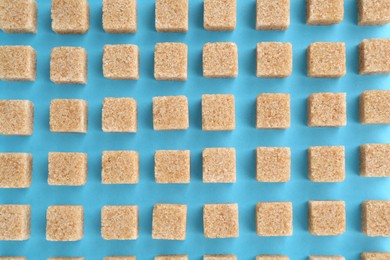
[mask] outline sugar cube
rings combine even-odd
[[[363,202],[362,207],[362,232],[368,236],[373,237],[390,237],[390,200],[368,200]]]
[[[203,183],[236,183],[236,152],[234,148],[205,148],[202,153],[203,163]]]
[[[205,204],[203,210],[204,236],[207,238],[235,238],[239,236],[238,204],[234,203],[235,204]]]
[[[103,12],[102,16],[103,28],[107,33],[135,33],[137,30],[137,0],[103,0]]]
[[[163,130],[185,130],[189,128],[189,107],[187,97],[183,96],[161,96],[153,98],[153,126],[154,130],[158,131]]]
[[[287,30],[289,26],[290,22],[290,0],[280,0],[276,1],[262,0],[257,0],[256,9],[256,30]]]
[[[257,44],[257,71],[257,77],[266,78],[285,78],[291,75],[292,71],[292,47],[291,43],[275,42],[263,42]]]
[[[204,0],[204,29],[212,31],[231,31],[235,29],[236,25],[236,0]]]
[[[290,148],[286,147],[258,147],[256,153],[256,180],[260,182],[287,182],[290,180],[291,170],[291,153]]]
[[[2,204],[0,207],[0,240],[18,241],[27,240],[30,238],[30,233],[31,211],[31,205],[20,205]]]
[[[139,182],[139,156],[138,152],[134,151],[103,151],[102,158],[102,184],[135,184]]]
[[[137,132],[138,119],[137,104],[136,100],[132,98],[105,98],[103,102],[102,115],[102,128],[104,132],[128,132],[133,133]]]
[[[340,182],[344,181],[345,177],[345,148],[342,146],[313,146],[309,148],[308,154],[309,174],[309,179],[313,182]]]
[[[339,127],[346,126],[347,122],[346,93],[313,93],[308,98],[308,127]]]
[[[260,256],[256,256],[256,260],[289,260],[289,257],[288,256],[278,255],[258,255]]]
[[[153,210],[152,233],[152,239],[175,240],[186,240],[187,210],[187,205],[177,204],[155,204]]]
[[[178,80],[182,81],[187,80],[188,54],[188,49],[186,44],[181,43],[169,42],[163,43],[157,43],[155,47],[154,54],[154,76],[156,80]]]
[[[32,154],[24,153],[0,153],[0,188],[29,188],[31,184],[32,178]]]
[[[89,29],[90,23],[90,12],[89,7],[88,0],[52,0],[51,12],[52,24],[52,30],[59,34],[82,34],[86,33]]]
[[[88,104],[86,101],[78,99],[53,99],[50,104],[50,131],[54,132],[81,133],[86,133],[88,126]]]
[[[387,0],[358,0],[358,25],[365,26],[385,25],[390,22],[390,2]]]
[[[306,5],[306,23],[309,25],[331,25],[340,23],[344,17],[344,0],[307,0]]]
[[[359,74],[363,75],[382,74],[390,74],[390,39],[364,39],[359,45]]]
[[[113,45],[109,44],[104,46],[103,53],[103,74],[105,78],[116,80],[139,80],[139,50],[138,46],[130,44],[117,44]]]
[[[166,184],[173,183],[190,183],[190,150],[159,150],[155,152],[155,166],[154,170],[156,183]]]
[[[0,80],[11,81],[35,81],[36,77],[36,51],[30,46],[0,46]]]
[[[203,63],[203,76],[207,78],[233,78],[237,77],[238,73],[238,53],[237,44],[230,42],[216,42],[212,43],[206,43],[203,48],[203,57],[202,55]]]
[[[139,231],[138,228],[139,219],[138,212],[138,206],[104,206],[101,211],[101,231],[102,237],[106,240],[134,240],[138,238]]]
[[[389,105],[390,99],[390,90],[372,90],[363,92],[360,96],[360,120],[362,124],[390,124],[390,109]]]
[[[188,0],[156,0],[155,7],[155,24],[157,32],[188,32]]]
[[[202,130],[207,131],[230,131],[235,129],[235,100],[233,95],[227,94],[206,94],[202,96]]]
[[[366,177],[390,177],[390,144],[365,144],[360,146],[360,175]]]
[[[0,135],[20,135],[25,136],[33,134],[34,124],[34,106],[32,102],[27,100],[0,100]]]
[[[54,206],[49,206],[46,213],[46,239],[49,241],[77,241],[82,239],[84,234],[84,211],[82,206],[72,205],[56,205]]]
[[[290,94],[274,93],[265,93],[257,96],[256,105],[257,112],[256,119],[256,127],[259,129],[286,129],[290,127]]]
[[[261,202],[256,204],[256,232],[258,236],[291,236],[293,233],[293,210],[291,202]]]
[[[188,260],[188,256],[186,255],[160,255],[162,256],[157,256],[153,259],[156,260]]]
[[[345,201],[309,201],[309,232],[314,235],[319,236],[333,236],[340,235],[344,233],[346,229],[346,222]]]
[[[88,170],[88,161],[87,154],[83,153],[79,153],[69,152],[66,153],[62,152],[50,152],[48,156],[48,185],[67,186],[84,186],[87,180]]]
[[[5,32],[12,33],[37,33],[37,3],[33,0],[17,0],[19,1],[11,0],[2,0],[0,3],[0,29]]]
[[[361,253],[361,260],[386,260],[390,258],[390,252],[365,252]]]
[[[203,260],[235,260],[238,258],[234,255],[205,255],[203,258]]]

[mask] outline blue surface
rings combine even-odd
[[[390,238],[370,238],[360,233],[360,203],[367,199],[390,199],[390,179],[359,178],[359,144],[390,142],[390,126],[360,125],[358,118],[358,96],[364,90],[389,88],[389,76],[358,76],[357,45],[365,38],[390,38],[390,27],[358,27],[356,0],[345,0],[345,18],[341,24],[333,26],[313,27],[305,25],[305,0],[291,0],[291,27],[285,32],[255,31],[255,0],[238,0],[237,27],[233,32],[210,32],[203,29],[203,0],[190,0],[189,33],[156,33],[154,26],[154,0],[139,0],[138,33],[122,35],[105,34],[101,24],[101,0],[91,0],[91,29],[86,35],[57,35],[51,29],[50,0],[39,0],[39,30],[37,35],[19,35],[0,33],[0,45],[32,45],[38,52],[37,81],[30,83],[18,83],[0,82],[0,99],[29,99],[35,104],[35,129],[32,137],[12,137],[0,136],[0,152],[33,152],[33,181],[30,189],[0,189],[0,203],[32,204],[32,220],[31,239],[23,242],[0,242],[0,255],[24,255],[31,259],[44,259],[54,256],[84,256],[88,259],[100,259],[109,255],[135,255],[140,259],[151,259],[158,254],[188,254],[190,259],[201,259],[203,254],[232,253],[240,259],[252,259],[259,254],[286,254],[292,259],[304,259],[313,254],[343,255],[348,259],[358,260],[361,251],[390,251]],[[345,41],[347,48],[347,75],[340,79],[311,79],[306,76],[306,47],[315,41]],[[49,78],[50,49],[57,46],[80,46],[87,49],[89,57],[89,77],[87,86],[54,85]],[[348,122],[346,127],[321,129],[308,128],[306,124],[306,101],[309,94],[324,91],[347,92],[347,104]],[[307,148],[314,145],[346,145],[346,182],[334,184],[312,183],[307,178]],[[89,174],[86,186],[77,188],[47,186],[47,159],[49,151],[74,151],[87,152],[89,157]],[[80,242],[48,242],[45,238],[45,216],[47,207],[55,204],[82,204],[85,209],[85,237]],[[347,208],[347,232],[337,237],[317,237],[308,233],[307,216],[307,200],[323,200],[327,199],[345,200]],[[100,210],[102,205],[137,204],[140,208],[140,237],[134,241],[104,241],[100,234]],[[103,78],[101,64],[103,44],[130,43],[140,46],[141,72],[139,81],[114,81]],[[82,98],[89,102],[89,134],[58,134],[49,132],[49,102],[55,98]],[[186,82],[167,82],[155,81],[153,75],[153,52],[155,43],[164,41],[185,42],[189,48],[189,76]],[[293,44],[293,75],[286,79],[258,79],[255,72],[255,44],[261,41],[287,41]],[[273,238],[258,237],[255,232],[255,203],[261,201],[292,201],[294,209],[294,236]],[[140,151],[140,184],[134,185],[101,185],[101,154],[103,150],[129,149]],[[201,54],[204,42],[231,41],[237,43],[239,50],[239,76],[235,79],[207,79],[202,77]],[[255,150],[256,146],[290,146],[292,153],[292,177],[290,182],[283,184],[258,183],[255,179]],[[184,203],[188,205],[187,239],[183,241],[169,241],[151,240],[152,207],[156,202],[171,203]],[[134,97],[139,103],[139,131],[135,134],[103,133],[101,129],[101,106],[104,97]],[[216,202],[239,202],[240,236],[236,239],[205,239],[203,234],[202,204]],[[186,131],[159,132],[152,129],[152,97],[163,95],[186,95],[190,105],[190,128]],[[236,99],[236,130],[231,132],[205,132],[201,130],[201,95],[206,93],[232,93]],[[191,149],[191,185],[160,185],[154,183],[153,162],[154,151],[160,149]],[[266,92],[291,93],[291,127],[287,130],[256,130],[255,125],[255,101],[257,94]],[[237,184],[202,184],[201,152],[204,147],[235,147],[237,151]]]

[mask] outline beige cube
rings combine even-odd
[[[308,152],[309,178],[312,182],[341,182],[345,180],[345,148],[342,146],[314,146],[309,148]]]
[[[289,257],[288,256],[278,255],[258,255],[257,257],[256,255],[256,260],[289,260]]]
[[[139,231],[138,227],[139,219],[138,206],[125,206],[104,206],[101,211],[101,232],[103,239],[108,240],[134,240],[138,238]]]
[[[256,9],[256,30],[287,30],[289,26],[290,22],[290,0],[280,0],[276,1],[262,0],[257,0]]]
[[[134,151],[104,151],[102,155],[102,184],[135,184],[139,182],[139,156],[138,152]]]
[[[69,152],[66,153],[62,152],[50,152],[48,156],[48,185],[65,186],[84,186],[87,181],[88,169],[88,159],[87,154],[83,153],[79,153]]]
[[[103,12],[102,17],[103,29],[108,33],[118,33],[122,34],[127,33],[135,33],[137,30],[137,0],[103,0]]]
[[[53,99],[50,104],[50,131],[53,132],[76,133],[87,133],[88,125],[88,104],[86,101],[78,99]]]
[[[202,130],[207,131],[230,131],[235,129],[235,100],[233,95],[227,94],[206,94],[202,96]]]
[[[155,152],[155,167],[154,165],[155,177],[156,183],[165,184],[186,184],[190,183],[190,150],[159,150]]]
[[[236,25],[236,0],[204,0],[204,29],[212,31],[231,31],[235,29]]]
[[[177,204],[155,204],[153,210],[152,233],[152,239],[173,240],[186,240],[187,211],[187,205]]]
[[[204,255],[203,260],[235,260],[238,258],[234,255]]]
[[[136,260],[136,257],[134,256],[110,256],[103,258],[103,260]]]
[[[360,146],[360,175],[366,177],[390,177],[390,144],[365,144]]]
[[[234,203],[235,204],[205,204],[203,210],[204,237],[208,238],[237,238],[239,235],[239,219],[238,204]]]
[[[206,43],[203,48],[203,57],[202,55],[203,63],[203,76],[207,78],[233,78],[237,77],[238,73],[238,53],[237,44],[230,42],[216,42],[212,43]]]
[[[364,39],[359,45],[359,74],[363,75],[384,74],[390,74],[390,39]]]
[[[18,241],[27,240],[30,238],[30,233],[31,211],[31,205],[13,205],[9,204],[5,205],[4,204],[0,206],[0,240]]]
[[[373,237],[390,237],[390,200],[368,200],[363,202],[362,207],[362,232],[368,236]]]
[[[256,105],[257,114],[256,117],[256,127],[259,129],[286,129],[290,127],[290,94],[274,93],[265,93],[257,96]]]
[[[261,202],[256,204],[256,232],[258,236],[292,236],[293,232],[293,208],[291,202]]]
[[[390,109],[389,105],[390,99],[390,90],[372,90],[363,92],[360,96],[360,120],[362,124],[390,124]]]
[[[49,206],[46,213],[46,239],[49,241],[77,241],[82,239],[84,234],[84,210],[82,206],[74,205],[56,205],[54,206]]]
[[[154,76],[156,80],[171,80],[182,81],[187,80],[188,54],[188,49],[187,45],[183,43],[166,42],[164,43],[157,43],[155,47],[154,54]]]
[[[291,153],[290,148],[286,147],[258,147],[256,153],[256,180],[259,182],[287,182],[290,180],[291,170]]]
[[[27,259],[26,257],[10,256],[2,256],[4,257],[0,257],[0,260],[27,260]]]
[[[309,77],[316,78],[340,78],[346,74],[346,48],[344,42],[317,42],[310,44],[307,50],[307,72]]]
[[[52,24],[52,30],[59,34],[82,34],[86,33],[89,29],[90,23],[90,11],[89,7],[88,0],[52,0],[51,12]]]
[[[390,259],[390,252],[365,252],[361,253],[361,260],[386,260]]]
[[[106,98],[103,100],[102,117],[102,130],[105,132],[122,132],[133,133],[137,132],[138,121],[137,102],[132,98]]]
[[[188,0],[156,0],[155,7],[155,25],[157,32],[188,32]]]
[[[2,0],[0,3],[0,29],[8,33],[37,33],[37,3],[33,0],[17,0],[19,1],[11,0]]]
[[[158,131],[165,130],[185,130],[189,128],[189,107],[187,97],[183,96],[162,96],[158,97],[153,97],[153,126],[154,130]]]
[[[344,0],[306,0],[306,23],[309,25],[328,25],[339,24],[343,20],[344,16]]]
[[[159,255],[161,256],[157,256],[153,259],[156,260],[188,260],[188,256],[186,255]]]
[[[347,122],[347,116],[346,93],[313,93],[308,98],[308,127],[341,127],[346,126]]]
[[[390,2],[387,0],[359,0],[358,5],[358,25],[365,26],[371,26],[384,25],[390,22]]]
[[[139,54],[139,50],[138,46],[130,44],[118,44],[114,45],[105,45],[103,52],[103,73],[104,77],[115,80],[138,80],[140,75],[139,62],[140,57]]]
[[[84,48],[76,47],[57,47],[52,49],[50,59],[50,80],[57,84],[87,84],[88,64],[88,60],[87,53]]]
[[[36,77],[36,51],[30,46],[0,46],[0,80],[13,81],[35,81]]]
[[[52,258],[48,258],[48,260],[85,260],[85,258],[83,257],[56,257]]]
[[[345,260],[345,257],[339,256],[309,256],[309,260]]]
[[[319,236],[333,236],[340,235],[344,233],[346,229],[346,218],[345,201],[309,201],[309,232],[314,235]]]
[[[203,183],[236,183],[236,152],[234,148],[205,148],[202,153],[203,163]]]
[[[32,102],[27,100],[0,100],[0,135],[20,135],[25,136],[33,134],[34,124],[34,106]]]
[[[275,42],[263,42],[257,44],[257,77],[266,78],[285,78],[290,76],[292,72],[292,47],[291,43]]]
[[[32,178],[32,154],[24,153],[0,153],[0,188],[29,188],[31,184]]]

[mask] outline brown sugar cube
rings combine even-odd
[[[104,151],[102,155],[102,184],[135,184],[139,182],[139,156],[138,152],[134,151]]]
[[[390,144],[365,144],[360,146],[360,175],[366,177],[390,177]]]
[[[258,182],[287,182],[290,180],[291,164],[291,153],[290,148],[286,147],[258,147],[256,153],[256,178]]]
[[[203,183],[236,183],[236,152],[234,148],[207,148],[203,150],[202,159],[203,157]]]
[[[70,152],[66,153],[62,152],[50,152],[48,156],[48,185],[65,186],[84,186],[87,180],[88,170],[88,161],[87,154],[83,153],[76,153]]]
[[[31,184],[32,178],[32,154],[24,153],[0,153],[0,188],[29,188]]]
[[[363,75],[384,74],[390,74],[390,39],[364,39],[359,45],[359,74]]]
[[[88,65],[87,67],[88,60],[87,53],[84,48],[76,47],[57,47],[52,50],[50,58],[50,80],[57,84],[87,84]]]
[[[56,257],[52,258],[48,258],[48,260],[85,260],[85,258],[83,257]]]
[[[128,132],[133,133],[137,132],[138,119],[137,104],[136,100],[132,98],[105,98],[103,102],[102,115],[102,128],[104,132]]]
[[[27,205],[13,205],[9,204],[5,205],[0,205],[0,240],[8,240],[17,241],[28,240],[30,237],[30,230],[31,210],[31,206]]]
[[[344,233],[346,228],[346,222],[345,201],[309,201],[309,232],[314,235],[319,236],[333,236],[340,235]]]
[[[235,29],[236,25],[236,0],[204,0],[204,29],[212,31],[231,31]]]
[[[308,99],[308,127],[339,127],[346,126],[347,122],[346,107],[346,93],[316,93],[310,95]]]
[[[346,74],[346,48],[344,42],[317,42],[310,44],[307,50],[307,72],[309,77],[316,78],[340,78]]]
[[[293,210],[291,202],[262,202],[256,204],[256,232],[258,236],[291,236],[293,233]]]
[[[385,260],[390,259],[390,252],[365,252],[361,253],[361,260]]]
[[[206,43],[203,48],[203,54],[202,58],[203,60],[203,76],[207,78],[233,78],[237,77],[238,73],[238,51],[236,43],[226,42],[216,42],[214,43]]]
[[[369,26],[384,25],[390,22],[390,2],[387,0],[359,0],[358,5],[358,25],[365,26]]]
[[[86,101],[77,99],[53,99],[50,104],[50,132],[87,133],[88,123],[88,104]]]
[[[28,259],[26,257],[10,256],[6,256],[4,257],[0,257],[0,260],[24,260]]]
[[[0,29],[5,32],[12,33],[37,33],[37,3],[33,0],[17,0],[19,1],[11,0],[2,0],[0,3]]]
[[[292,46],[290,43],[276,42],[263,42],[257,44],[257,77],[268,78],[285,78],[291,75],[292,71]]]
[[[103,52],[103,74],[105,78],[116,80],[139,80],[139,50],[138,46],[130,44],[117,44],[115,45],[105,45]]]
[[[153,126],[154,130],[158,131],[163,130],[185,130],[189,128],[189,109],[187,97],[183,96],[162,96],[158,97],[153,97]]]
[[[86,33],[89,29],[90,23],[90,12],[89,5],[87,0],[52,0],[51,10],[52,28],[53,31],[59,34],[82,34]]]
[[[49,206],[47,210],[46,217],[47,220],[46,225],[46,239],[49,241],[77,241],[83,239],[84,229],[84,211],[82,206],[70,205],[58,205],[54,206]]]
[[[363,202],[362,207],[362,232],[368,236],[373,237],[390,237],[390,200],[368,200]]]
[[[390,109],[389,105],[390,99],[390,90],[372,90],[363,92],[360,96],[360,120],[362,124],[390,124]]]
[[[345,260],[345,257],[339,256],[309,256],[309,260]]]
[[[207,131],[230,131],[235,129],[235,104],[234,95],[224,94],[214,94],[212,95],[206,94],[202,96],[202,130]]]
[[[0,46],[0,80],[11,81],[35,81],[36,77],[36,51],[30,46]]]
[[[168,42],[163,43],[157,43],[155,47],[154,54],[154,76],[156,80],[173,80],[182,81],[187,80],[188,54],[188,49],[186,44],[180,43]]]
[[[187,211],[187,205],[177,204],[155,204],[153,210],[152,233],[152,239],[175,240],[186,240]]]
[[[278,93],[274,94],[268,93],[257,95],[257,104],[256,127],[259,129],[286,129],[290,127],[290,95]]]
[[[155,7],[155,26],[157,32],[188,32],[188,0],[156,0]]]
[[[278,255],[258,255],[260,256],[256,256],[256,260],[289,260],[289,257],[288,256]]]
[[[235,204],[205,204],[203,210],[204,234],[205,238],[235,238],[239,236],[239,229],[238,204],[234,203]]]
[[[190,150],[160,150],[155,152],[155,167],[154,167],[156,183],[166,184],[173,183],[190,183]]]
[[[345,180],[345,148],[342,146],[314,146],[309,148],[308,152],[309,178],[312,182],[341,182]]]
[[[103,260],[136,260],[136,257],[134,256],[111,256],[103,258]]]
[[[139,219],[138,212],[138,206],[103,206],[101,213],[101,232],[103,239],[108,240],[134,240],[138,238],[139,231],[138,228]]]
[[[156,260],[188,260],[188,256],[186,255],[160,255],[162,256],[157,256],[153,259]]]
[[[203,260],[235,260],[238,258],[234,255],[205,255],[203,258]]]
[[[289,26],[290,22],[290,0],[280,0],[276,1],[262,0],[257,0],[256,9],[256,30],[287,30]]]
[[[110,33],[117,33],[121,34],[128,33],[135,33],[137,30],[137,0],[103,0],[103,11],[102,18],[103,28],[105,32]]]
[[[34,124],[34,107],[33,103],[27,100],[0,100],[0,135],[20,135],[25,136],[33,134]]]
[[[331,25],[340,23],[344,17],[344,0],[307,0],[306,5],[306,23],[309,25]]]

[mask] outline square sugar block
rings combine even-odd
[[[310,44],[307,50],[307,72],[309,77],[316,78],[340,78],[346,74],[346,48],[344,42],[317,42]]]
[[[127,33],[135,33],[137,30],[137,0],[103,0],[102,14],[102,18],[103,28],[105,32],[110,33],[118,33],[122,34]]]
[[[390,144],[365,144],[360,146],[360,175],[366,177],[390,177]]]
[[[358,25],[365,26],[377,26],[384,25],[390,22],[390,2],[387,0],[358,0]]]
[[[340,235],[345,233],[346,227],[346,218],[345,201],[309,201],[309,217],[308,215],[309,223],[309,231],[312,235],[321,236],[333,236]]]
[[[236,27],[236,0],[204,0],[204,29],[212,31],[233,31]]]
[[[54,206],[49,206],[46,213],[46,239],[49,241],[77,241],[82,239],[84,234],[84,210],[82,206],[74,205],[56,205]]]
[[[103,260],[136,260],[136,257],[134,256],[107,256],[109,257],[104,257]]]
[[[101,234],[104,240],[134,240],[138,238],[139,230],[138,226],[139,220],[138,206],[120,205],[122,206],[104,206],[101,211]]]
[[[188,48],[186,44],[182,43],[168,42],[162,43],[157,43],[155,47],[154,54],[154,76],[156,80],[177,80],[182,81],[187,80],[188,54]]]
[[[346,126],[347,122],[347,116],[346,93],[313,93],[308,98],[308,127],[341,127]]]
[[[130,44],[117,44],[113,45],[104,45],[103,54],[103,74],[105,78],[116,80],[138,80],[140,75],[139,62],[140,57],[139,54],[139,50],[138,46]]]
[[[186,255],[162,255],[158,256],[155,256],[154,260],[188,260],[188,256]]]
[[[139,182],[139,156],[138,152],[134,151],[103,151],[102,158],[102,184],[135,184]]]
[[[88,60],[87,53],[84,48],[76,47],[56,47],[52,49],[50,57],[50,80],[57,84],[87,84],[88,64],[87,66]]]
[[[287,182],[290,180],[291,170],[291,153],[290,148],[286,147],[258,147],[256,151],[256,180],[259,182]]]
[[[368,200],[363,202],[362,207],[362,232],[368,236],[373,237],[390,237],[390,200]]]
[[[207,131],[230,131],[235,129],[235,102],[234,95],[226,94],[206,94],[202,96],[202,130]]]
[[[37,33],[37,3],[33,0],[2,0],[0,3],[0,29],[8,33]]]
[[[0,260],[27,260],[27,259],[26,257],[12,256],[2,256],[4,257],[0,257]]]
[[[83,257],[56,257],[52,258],[48,258],[48,260],[85,260],[85,258]]]
[[[203,213],[204,235],[207,238],[235,238],[239,237],[239,219],[238,204],[234,203],[230,204],[205,204],[203,208]]]
[[[186,184],[190,183],[190,150],[159,150],[155,152],[155,167],[154,165],[155,179],[156,183],[165,184]]]
[[[36,77],[36,51],[30,46],[0,46],[0,80],[11,81],[35,81]]]
[[[345,150],[344,146],[311,146],[308,151],[309,179],[313,182],[341,182],[345,180]]]
[[[257,109],[256,118],[256,128],[261,129],[286,129],[290,127],[290,94],[274,93],[265,93],[257,96],[256,105],[256,111]]]
[[[204,255],[203,260],[237,260],[237,257],[234,255]]]
[[[156,0],[155,5],[155,26],[157,32],[188,32],[188,0]]]
[[[290,0],[280,0],[276,1],[262,0],[257,0],[256,5],[256,30],[287,30],[289,26],[290,22]]]
[[[88,125],[88,104],[86,101],[78,99],[53,99],[50,104],[50,132],[76,133],[87,133]]]
[[[344,0],[306,0],[306,23],[309,25],[332,25],[340,23],[344,17]]]
[[[360,120],[362,124],[390,124],[390,108],[389,104],[390,100],[390,90],[372,90],[363,92],[360,96],[360,110],[359,108],[360,116]]]
[[[203,183],[236,183],[236,152],[234,148],[205,148],[202,153],[203,165]]]
[[[48,156],[48,184],[58,186],[84,186],[87,181],[88,169],[88,159],[87,154],[83,153],[67,152],[50,152]]]
[[[152,239],[173,240],[186,240],[187,213],[187,205],[177,204],[155,204],[153,210],[152,233]]]
[[[389,63],[390,55],[390,39],[364,39],[359,45],[359,74],[363,75],[382,74],[390,74],[390,61]]]
[[[0,207],[0,240],[17,241],[28,240],[30,237],[31,208],[31,205],[20,205],[2,204]]]
[[[137,132],[138,120],[137,102],[132,98],[104,98],[103,102],[102,111],[102,128],[103,132],[112,132],[133,133]]]
[[[291,236],[293,233],[293,208],[291,202],[261,202],[256,204],[256,232],[258,236]]]
[[[262,42],[257,44],[257,74],[256,72],[257,77],[266,78],[285,78],[291,75],[292,71],[292,65],[293,61],[292,56],[292,47],[291,43],[277,42]]]
[[[32,176],[32,154],[24,153],[0,153],[0,188],[28,188],[31,186]]]
[[[33,134],[34,126],[34,106],[32,102],[27,100],[0,100],[0,135],[13,135],[30,136]]]
[[[89,29],[90,23],[90,11],[89,7],[88,0],[52,0],[51,12],[52,24],[52,30],[59,34],[82,34],[86,33]]]
[[[187,97],[183,96],[162,96],[158,97],[153,97],[153,126],[154,130],[158,131],[165,130],[185,130],[189,128],[189,107]]]
[[[213,43],[206,43],[203,47],[202,61],[203,63],[203,76],[207,78],[233,78],[237,77],[238,73],[238,53],[237,44],[230,42],[215,42]]]
[[[390,259],[390,252],[365,252],[361,253],[361,260],[385,260]]]
[[[332,256],[326,255],[328,256],[309,256],[309,260],[345,260],[345,257],[339,256]]]
[[[288,256],[278,255],[258,255],[257,257],[256,255],[256,260],[289,260],[289,257]]]

